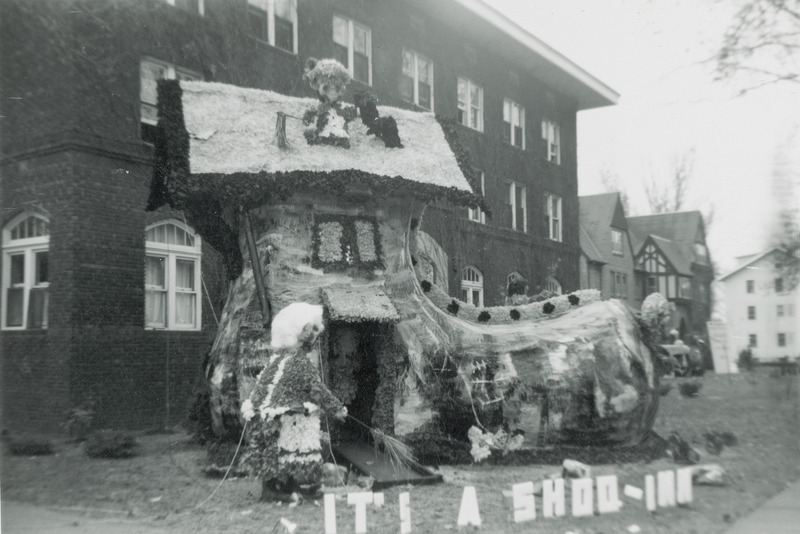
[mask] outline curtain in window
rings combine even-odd
[[[182,325],[194,325],[195,319],[196,294],[194,293],[195,283],[194,277],[195,265],[194,261],[180,260],[176,260],[176,298],[175,309],[176,315],[175,319],[177,324]]]
[[[145,323],[149,325],[156,324],[166,326],[166,280],[165,257],[146,257],[145,281],[146,287],[145,310]]]

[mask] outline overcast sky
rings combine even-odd
[[[621,94],[619,105],[578,113],[578,157],[579,194],[584,195],[606,192],[599,177],[603,170],[618,175],[620,184],[627,192],[635,215],[649,214],[643,182],[651,176],[663,182],[668,179],[674,158],[692,149],[695,153],[694,177],[688,196],[688,209],[709,210],[713,205],[714,219],[708,235],[709,246],[723,273],[734,266],[734,257],[759,251],[767,246],[777,204],[772,172],[778,160],[783,171],[795,169],[791,179],[796,185],[800,160],[800,136],[797,119],[800,102],[800,85],[767,88],[738,98],[736,85],[714,81],[712,56],[735,13],[734,1],[695,0],[486,0],[486,1]]]

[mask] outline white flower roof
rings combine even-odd
[[[273,92],[208,82],[181,81],[184,121],[190,136],[190,166],[192,174],[211,174],[226,175],[238,173],[357,170],[381,176],[402,177],[411,181],[472,192],[440,125],[433,114],[380,106],[378,110],[382,117],[391,115],[395,118],[404,148],[386,148],[382,140],[368,134],[359,117],[348,125],[351,145],[349,149],[324,145],[309,145],[303,135],[306,126],[300,120],[308,109],[315,108],[318,102],[312,99],[293,97]],[[279,111],[286,114],[286,136],[290,148],[282,149],[275,144],[276,118]]]

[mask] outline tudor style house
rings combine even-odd
[[[674,327],[682,340],[690,333],[704,334],[711,312],[711,292],[710,285],[715,277],[705,238],[705,228],[702,216],[699,211],[688,211],[627,218],[643,298],[652,293],[659,292],[675,305]]]
[[[2,119],[0,202],[2,206],[2,294],[0,314],[3,423],[8,429],[53,431],[71,407],[92,406],[95,426],[139,428],[172,425],[181,421],[217,329],[217,320],[228,286],[218,253],[181,214],[166,207],[145,211],[157,137],[156,81],[163,78],[221,82],[297,96],[314,95],[302,77],[306,58],[336,57],[353,77],[346,99],[362,89],[376,94],[382,104],[433,113],[450,119],[476,170],[472,187],[483,194],[492,213],[440,203],[428,209],[419,224],[426,243],[419,258],[439,277],[431,277],[454,297],[486,305],[502,303],[509,280],[525,277],[531,290],[577,290],[579,247],[576,126],[577,111],[616,103],[617,93],[480,0],[373,2],[361,0],[174,0],[39,2],[5,0],[1,22]],[[210,202],[209,214],[220,208]]]
[[[745,348],[751,349],[760,362],[773,362],[785,357],[792,359],[800,355],[800,287],[791,288],[775,268],[775,249],[764,252],[738,258],[739,265],[733,270],[718,279],[723,285],[725,299],[728,346],[733,359]]]
[[[579,197],[580,211],[580,287],[587,289],[599,289],[603,299],[614,298],[620,300],[634,308],[638,308],[642,301],[640,288],[637,283],[635,271],[635,259],[628,232],[628,225],[623,205],[618,192]]]

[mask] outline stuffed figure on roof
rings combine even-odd
[[[262,480],[262,501],[298,502],[301,494],[315,496],[320,488],[322,472],[320,410],[342,421],[347,415],[347,410],[322,382],[317,369],[308,356],[323,329],[322,307],[305,303],[293,303],[280,311],[274,318],[272,324],[271,354],[269,362],[258,376],[257,383],[250,396],[242,405],[242,415],[249,425],[248,444],[242,463]]]
[[[343,106],[341,100],[345,93],[347,85],[350,81],[350,74],[343,65],[334,59],[322,59],[308,58],[304,68],[304,77],[308,80],[310,85],[318,94],[320,101],[316,108],[308,110],[303,117],[303,122],[309,126],[304,133],[308,144],[326,144],[346,148],[350,147],[349,136],[346,125],[356,117],[356,112],[354,106]]]

